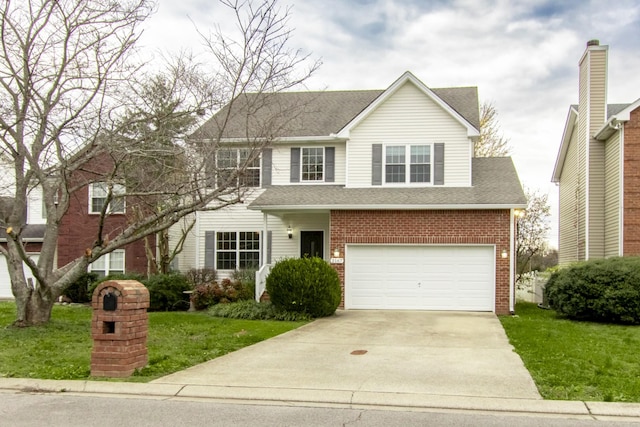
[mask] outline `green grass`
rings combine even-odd
[[[8,302],[0,302],[0,377],[11,377],[53,379],[90,379],[90,366],[92,341],[90,329],[92,310],[84,306],[55,306],[49,323],[44,326],[28,328],[15,328],[10,326],[15,318],[15,304]],[[148,365],[127,380],[145,382],[217,357],[301,326],[308,322],[258,321],[215,318],[201,312],[151,312],[149,316],[148,354],[149,360]]]
[[[518,303],[516,307],[516,316],[502,316],[500,319],[509,339],[534,379],[541,394],[545,399],[568,400],[603,401],[640,402],[640,327],[573,321],[559,317],[553,310],[544,310],[531,303]]]

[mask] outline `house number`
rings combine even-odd
[[[343,264],[344,262],[344,258],[331,258],[330,261],[331,264]]]

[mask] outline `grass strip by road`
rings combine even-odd
[[[148,354],[149,360],[148,365],[126,381],[146,382],[228,353],[299,327],[308,322],[296,322],[241,320],[211,317],[206,312],[150,312],[149,317]],[[92,310],[85,306],[54,306],[51,321],[47,325],[29,328],[15,328],[10,326],[15,319],[15,304],[11,302],[0,302],[0,377],[9,377],[51,379],[89,379],[92,342],[90,327]]]
[[[516,316],[501,316],[500,319],[510,341],[531,374],[541,394],[546,399],[565,400],[640,402],[640,326],[630,326],[574,321],[560,317],[552,310],[544,310],[531,303],[517,303],[516,308]]]

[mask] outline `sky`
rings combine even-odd
[[[563,0],[499,1],[469,0],[282,0],[279,4],[282,8],[291,7],[288,25],[292,30],[290,46],[321,60],[323,66],[305,83],[308,90],[385,89],[406,71],[410,71],[428,87],[477,86],[481,103],[490,102],[496,107],[501,131],[510,140],[511,154],[522,184],[529,189],[548,195],[551,208],[549,243],[557,248],[558,192],[551,178],[569,107],[578,101],[578,63],[588,40],[599,39],[601,45],[609,45],[608,70],[608,103],[631,103],[640,97],[640,1]],[[145,25],[140,46],[148,51],[176,52],[184,48],[199,52],[204,50],[198,32],[207,33],[219,28],[225,33],[234,34],[233,21],[226,8],[214,0],[159,0],[158,9]]]

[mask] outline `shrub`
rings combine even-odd
[[[272,303],[268,302],[259,303],[254,300],[247,300],[245,301],[239,301],[235,303],[214,305],[208,311],[211,316],[237,319],[256,320],[269,320],[292,321],[306,321],[311,320],[311,316],[305,313],[295,312],[289,312],[276,308]]]
[[[196,286],[191,296],[191,300],[194,304],[194,307],[199,310],[203,309],[215,304],[222,303],[229,303],[241,300],[252,299],[252,294],[244,284],[239,280],[233,280],[226,278],[219,283],[217,282]]]
[[[90,292],[91,285],[98,280],[98,274],[89,272],[79,277],[76,281],[72,282],[65,290],[63,294],[74,302],[77,303],[87,303],[91,302],[92,296],[92,292]]]
[[[185,273],[187,280],[191,283],[194,288],[200,285],[210,284],[216,281],[217,273],[215,269],[207,268],[202,268],[198,269],[191,269]]]
[[[171,273],[162,275],[155,275],[141,282],[148,288],[150,295],[150,311],[167,311],[184,310],[189,307],[189,297],[183,291],[193,290],[185,275],[178,273]]]
[[[559,313],[573,319],[606,322],[640,324],[640,258],[625,257],[583,262],[574,265],[557,271],[552,274],[545,288],[545,292],[549,305]]]
[[[306,313],[313,317],[325,317],[333,314],[339,305],[341,298],[341,287],[337,272],[323,259],[316,257],[311,258],[287,259],[279,261],[273,266],[269,275],[266,280],[266,288],[271,301],[277,308],[289,311]]]
[[[233,275],[233,279],[241,281],[242,287],[242,295],[241,299],[255,299],[255,285],[256,269],[245,269],[243,270],[238,270],[234,271]]]

